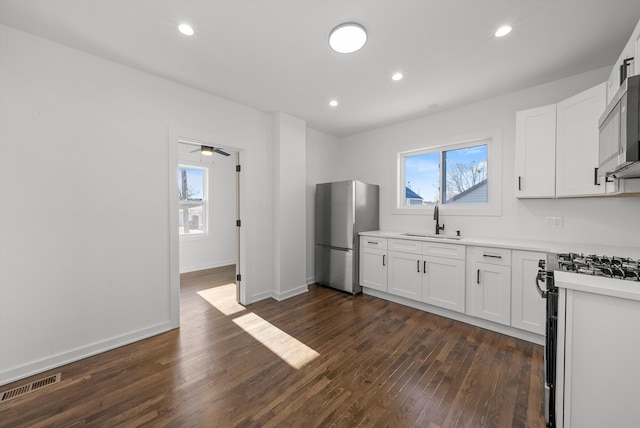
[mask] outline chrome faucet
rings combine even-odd
[[[440,234],[440,231],[445,229],[445,228],[444,224],[440,225],[439,222],[439,208],[437,202],[434,207],[434,214],[433,218],[436,222],[435,227],[435,234]]]

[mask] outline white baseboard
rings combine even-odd
[[[445,317],[500,333],[540,345],[544,345],[545,337],[540,335],[508,326],[496,323],[446,309],[437,307],[421,302],[416,301],[369,288],[363,288],[364,294],[384,299],[406,306]]]
[[[236,263],[236,259],[229,259],[231,260],[218,261],[211,263],[182,267],[179,272],[180,274],[209,269],[232,265]]]
[[[272,297],[276,300],[278,301],[282,301],[295,296],[301,294],[308,292],[308,285],[304,284],[306,285],[303,285],[287,291],[283,293],[276,293],[274,292]]]
[[[0,385],[4,385],[45,371],[107,351],[132,343],[166,332],[175,328],[170,322],[166,322],[120,336],[64,352],[0,372]]]

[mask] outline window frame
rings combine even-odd
[[[205,214],[205,218],[203,219],[204,231],[200,233],[190,233],[188,234],[180,233],[178,223],[178,235],[180,240],[189,240],[208,239],[210,233],[209,226],[210,208],[209,187],[210,165],[203,163],[189,161],[179,160],[176,170],[177,175],[180,168],[197,169],[203,171],[203,203]],[[180,210],[180,200],[179,198],[177,203],[178,207],[178,217]],[[179,180],[180,176],[177,176],[177,180]]]
[[[430,153],[438,153],[442,161],[442,152],[487,144],[487,160],[488,164],[487,173],[488,184],[487,189],[487,196],[488,202],[484,203],[452,204],[438,204],[441,215],[473,215],[500,216],[502,212],[502,165],[501,161],[502,141],[502,131],[500,127],[491,130],[478,132],[449,139],[433,146],[410,150],[397,153],[396,164],[397,175],[394,205],[392,209],[392,214],[406,214],[433,215],[434,204],[404,206],[406,180],[405,179],[405,158],[411,156]],[[442,182],[442,170],[443,166],[441,161],[440,168],[440,179]]]

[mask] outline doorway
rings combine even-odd
[[[241,276],[242,270],[240,244],[242,236],[239,213],[242,205],[240,188],[241,182],[239,168],[243,150],[226,145],[217,144],[215,138],[194,138],[186,133],[172,133],[170,140],[170,228],[172,309],[172,323],[175,327],[179,326],[180,274],[214,268],[234,264],[236,271],[236,299],[239,303],[243,298]],[[216,150],[211,154],[202,153],[202,146],[212,147]]]

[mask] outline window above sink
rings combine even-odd
[[[397,176],[396,197],[393,214],[419,214],[432,215],[436,202],[441,208],[441,215],[501,215],[501,190],[502,186],[501,169],[501,128],[456,138],[443,144],[397,153]]]

